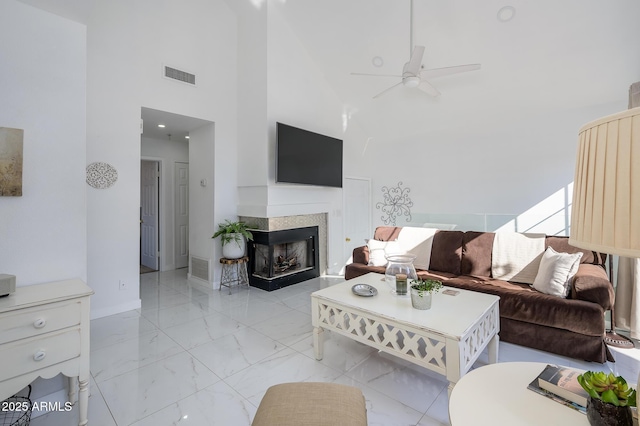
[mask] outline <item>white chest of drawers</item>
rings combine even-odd
[[[18,287],[15,293],[0,299],[0,400],[4,400],[22,389],[38,377],[51,378],[61,373],[70,378],[69,383],[69,400],[75,403],[75,377],[78,381],[78,406],[80,417],[79,426],[87,425],[88,387],[90,374],[89,351],[89,329],[90,297],[94,291],[80,280],[66,280],[57,282],[28,286]]]

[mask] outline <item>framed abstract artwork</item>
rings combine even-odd
[[[22,196],[22,179],[23,157],[23,137],[24,131],[19,129],[0,127],[0,196]]]

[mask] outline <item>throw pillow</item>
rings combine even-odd
[[[409,253],[415,255],[416,257],[413,263],[415,268],[418,269],[428,270],[430,265],[430,260],[434,234],[439,231],[434,228],[404,227],[399,232],[397,240],[402,253]]]
[[[572,279],[577,272],[583,252],[579,252],[574,254],[556,252],[553,248],[548,247],[544,253],[540,262],[539,269],[533,283],[533,287],[540,292],[564,298],[568,296]]]
[[[380,241],[372,239],[367,240],[367,245],[369,252],[369,259],[368,266],[387,266],[387,261],[386,256],[390,254],[396,254],[400,252],[399,246],[397,241]]]

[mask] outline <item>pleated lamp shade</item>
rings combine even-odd
[[[640,257],[640,107],[638,107],[599,119],[587,124],[580,129],[574,186],[569,244],[581,248],[611,254],[635,258]]]

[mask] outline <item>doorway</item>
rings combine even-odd
[[[208,121],[150,108],[141,107],[141,197],[140,212],[142,221],[143,197],[145,193],[143,179],[144,160],[159,163],[159,191],[154,204],[158,215],[156,252],[157,266],[154,270],[169,271],[189,266],[190,247],[190,222],[198,223],[193,217],[194,212],[198,216],[198,208],[188,207],[192,201],[189,192],[194,189],[189,187],[190,172],[189,167],[194,171],[193,164],[190,165],[190,153],[193,142],[189,140],[190,133],[197,138],[197,130],[203,126],[213,124]],[[149,260],[153,257],[153,242],[147,243],[149,229],[143,229],[141,223],[140,236],[140,257],[141,265],[149,265],[146,261],[142,263],[143,256]]]
[[[344,244],[343,248],[344,252],[345,264],[350,263],[352,252],[355,247],[362,246],[365,240],[372,237],[371,220],[371,179],[367,178],[353,177],[345,177],[343,189],[344,233]]]
[[[188,267],[189,255],[189,164],[184,162],[175,162],[174,182],[175,212],[174,223],[175,221],[175,243],[174,247],[175,261],[175,269]]]
[[[141,273],[146,272],[150,272],[159,270],[159,214],[160,192],[160,161],[141,160],[141,195],[140,218],[140,267]]]

